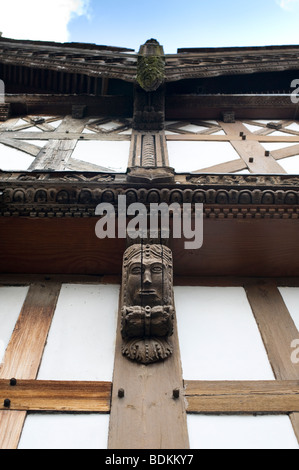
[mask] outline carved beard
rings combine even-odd
[[[134,306],[130,307],[124,306],[122,309],[122,335],[123,339],[134,338],[166,337],[173,335],[174,308],[171,306],[164,306],[148,307]]]

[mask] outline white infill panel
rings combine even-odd
[[[72,155],[72,158],[97,165],[103,168],[103,171],[120,172],[126,172],[128,163],[129,156],[130,142],[128,141],[93,141],[78,142],[76,147]]]
[[[33,414],[27,416],[18,449],[65,450],[88,450],[107,449],[109,421],[109,415],[93,414],[79,414],[75,415],[69,414],[57,414],[53,415],[47,414]]]
[[[0,365],[3,360],[5,352],[22,308],[24,302],[28,291],[29,287],[0,287],[0,355]]]
[[[298,330],[298,344],[299,342],[299,287],[279,287],[279,290],[287,307],[292,318]]]
[[[191,449],[210,450],[260,450],[299,449],[298,443],[288,416],[216,416],[188,415],[188,429]]]
[[[35,158],[26,153],[16,149],[0,143],[0,170],[7,171],[23,171],[27,170],[34,160]]]
[[[244,289],[240,287],[174,287],[175,298],[184,380],[274,380],[274,376],[256,323],[245,293]]]
[[[113,371],[115,342],[117,322],[119,286],[113,285],[63,285],[58,302],[38,376],[38,380],[112,381]]]
[[[170,167],[174,168],[176,172],[180,173],[189,172],[193,172],[202,169],[208,168],[212,166],[230,161],[239,159],[239,156],[233,147],[229,142],[208,142],[204,141],[200,142],[188,141],[189,142],[181,141],[170,141],[167,143]]]
[[[299,155],[297,155],[295,156],[286,158],[279,161],[279,163],[284,170],[289,174],[296,174],[296,176],[299,172]]]

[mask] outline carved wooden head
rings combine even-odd
[[[170,249],[160,244],[148,245],[136,244],[127,249],[124,255],[123,268],[123,291],[122,320],[123,354],[129,358],[145,364],[165,359],[172,354],[172,347],[167,338],[173,334],[174,312],[173,289],[173,275],[172,254]]]
[[[147,306],[153,307],[159,305],[169,305],[173,303],[172,288],[172,254],[168,247],[160,245],[134,245],[127,249],[124,256],[124,276],[125,292],[124,303],[128,306],[138,305],[146,307]]]

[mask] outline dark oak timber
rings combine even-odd
[[[298,219],[248,219],[243,218],[209,218],[204,220],[204,236],[202,249],[196,250],[184,250],[184,239],[169,240],[174,256],[174,274],[181,276],[228,276],[287,277],[298,276],[299,272],[298,231],[299,223]],[[99,240],[95,234],[96,218],[77,218],[51,219],[2,217],[0,221],[0,239],[1,243],[0,264],[2,273],[69,274],[121,274],[121,259],[125,245],[124,240],[112,239]]]

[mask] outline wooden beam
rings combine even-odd
[[[299,155],[299,143],[298,145],[294,145],[292,146],[279,149],[272,151],[271,152],[272,157],[278,160],[291,157],[298,155]]]
[[[4,136],[3,138],[1,135],[0,139],[0,143],[1,143],[11,148],[13,148],[19,150],[32,156],[35,157],[38,155],[41,150],[41,148],[35,145],[19,140],[14,139],[10,139]]]
[[[292,363],[291,356],[293,350],[291,345],[294,340],[298,339],[299,333],[291,316],[276,285],[270,282],[257,285],[245,286],[246,293],[257,322],[273,371],[277,380],[298,380],[299,376],[299,364]],[[299,442],[299,416],[296,414],[290,417],[294,430]]]
[[[77,144],[77,140],[66,140],[62,141],[58,140],[52,140],[43,148],[40,151],[33,163],[29,166],[29,171],[35,170],[54,170],[58,171],[63,170],[67,165],[68,160],[70,159],[73,152]]]
[[[10,399],[9,411],[37,411],[44,412],[48,411],[57,412],[76,412],[109,413],[112,385],[110,382],[74,382],[70,381],[66,382],[52,381],[26,380],[18,380],[16,386],[11,386],[9,380],[0,380],[0,411],[8,410],[4,405],[4,400]]]
[[[3,363],[0,368],[0,379],[8,379],[15,378],[19,380],[24,379],[35,379],[37,375],[44,349],[49,330],[55,310],[60,291],[61,283],[55,283],[41,284],[35,284],[31,285],[15,328],[10,341],[7,347]],[[17,448],[26,416],[26,412],[22,411],[14,412],[12,416],[7,416],[8,411],[0,411],[0,425],[3,424],[5,431],[0,433],[0,449],[13,449]]]
[[[246,413],[250,414],[255,413],[289,413],[299,411],[299,380],[295,381],[271,381],[243,382],[237,381],[219,382],[185,381],[185,396],[188,404],[187,408],[187,412],[192,413]]]
[[[192,134],[188,133],[183,135],[166,135],[166,141],[204,141],[227,142],[234,141],[239,142],[243,142],[243,140],[238,133],[233,132],[228,135],[214,135]],[[293,143],[295,144],[299,142],[299,136],[261,136],[253,134],[247,134],[246,141],[258,142],[267,143],[282,143]],[[247,128],[245,129],[249,132]]]
[[[299,380],[299,364],[293,364],[291,360],[291,355],[293,351],[291,344],[295,339],[298,339],[299,334],[279,291],[274,283],[269,282],[253,285],[245,285],[247,296],[261,333],[273,371],[277,380]]]
[[[55,310],[60,290],[60,283],[49,283],[47,285],[40,283],[31,285],[18,320],[5,354],[4,361],[0,369],[0,379],[9,379],[12,377],[19,379],[35,379],[38,371],[44,348],[48,333]]]
[[[264,147],[257,141],[247,140],[247,136],[251,136],[253,135],[240,121],[232,124],[228,123],[221,123],[221,126],[228,136],[235,134],[243,134],[246,138],[246,140],[236,140],[231,139],[230,142],[233,147],[252,173],[286,173],[285,171],[272,156],[266,157]]]
[[[50,140],[48,141],[55,140],[65,140],[67,141],[72,140],[76,140],[80,139],[88,141],[92,140],[105,141],[131,141],[131,135],[111,134],[104,133],[102,134],[99,133],[95,134],[84,134],[70,131],[69,133],[58,131],[60,132],[45,132],[41,133],[27,132],[18,133],[20,132],[9,132],[9,136],[11,139],[30,140]],[[7,136],[7,133],[2,133],[1,138]]]
[[[292,413],[290,416],[291,422],[296,436],[299,443],[299,413]]]
[[[183,383],[178,338],[176,326],[173,338],[174,354],[164,362],[157,363],[146,366],[129,360],[122,355],[121,350],[122,340],[120,331],[121,315],[119,315],[119,323],[117,337],[114,372],[108,448],[113,449],[189,449],[189,443],[185,405],[183,394]],[[173,398],[173,389],[179,389],[181,393],[178,399]],[[118,393],[120,389],[124,389],[124,398],[119,398]]]
[[[246,169],[247,169],[247,166],[243,159],[237,159],[239,160],[234,160],[219,164],[206,168],[197,170],[192,172],[193,173],[232,173]]]
[[[72,158],[70,158],[67,163],[66,162],[65,168],[71,169],[73,171],[79,171],[98,172],[104,172],[113,173],[113,170],[104,167],[80,160]]]
[[[0,450],[12,450],[17,449],[26,416],[26,412],[10,411],[0,411]]]
[[[36,283],[42,283],[46,285],[50,282],[54,282],[62,284],[64,283],[73,284],[110,284],[117,285],[121,284],[121,276],[109,275],[84,275],[73,275],[69,274],[65,275],[55,275],[34,274],[20,275],[0,274],[0,286],[25,286],[29,284]],[[298,284],[299,286],[299,279]]]

